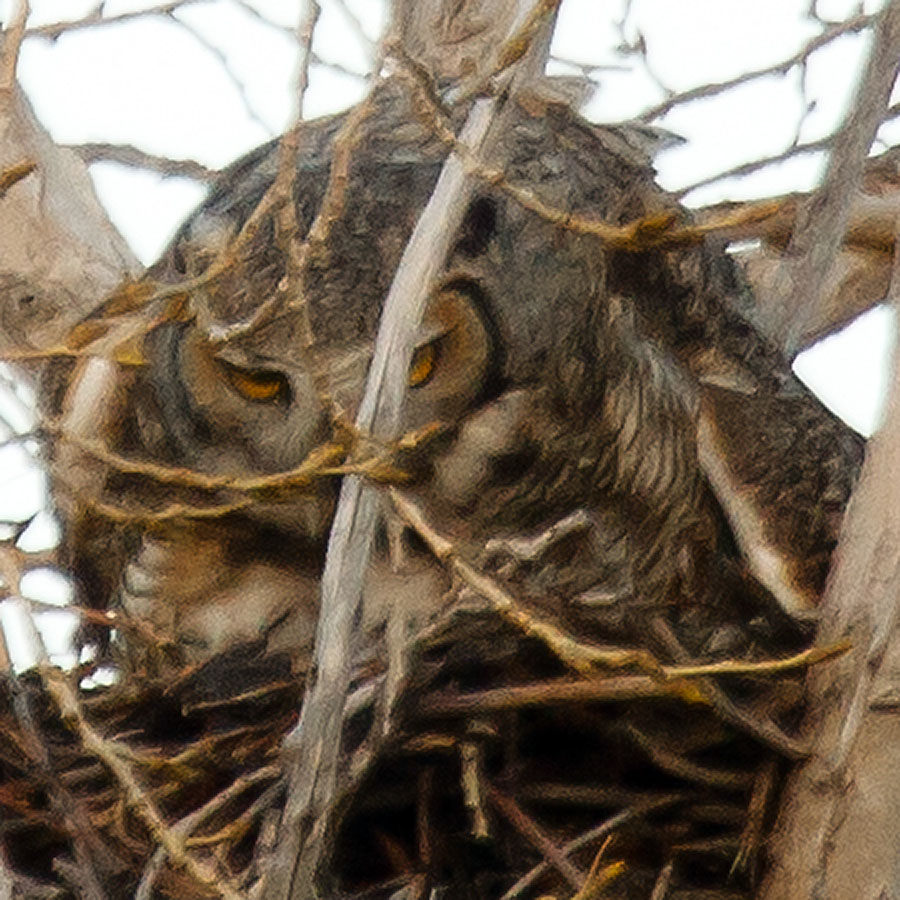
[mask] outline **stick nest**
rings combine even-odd
[[[679,677],[684,668],[647,672],[645,664],[595,672],[594,677],[576,677],[547,644],[479,604],[463,604],[416,641],[411,665],[389,715],[372,699],[382,695],[389,665],[361,663],[345,716],[346,784],[328,880],[339,897],[427,897],[434,889],[449,897],[735,898],[752,896],[762,866],[761,851],[788,758],[803,751],[785,732],[797,719],[801,694],[798,671]],[[113,687],[76,687],[80,673],[34,672],[3,682],[0,721],[0,799],[6,858],[20,896],[56,898],[82,896],[199,898],[250,895],[270,857],[285,793],[284,737],[296,723],[304,689],[285,657],[265,656],[261,644],[247,644],[169,679],[126,677]],[[677,622],[661,614],[646,626],[661,642],[679,646]]]

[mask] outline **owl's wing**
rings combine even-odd
[[[776,393],[758,389],[749,391],[709,384],[702,385],[698,443],[699,463],[731,526],[737,544],[752,576],[762,584],[789,614],[800,618],[814,609],[824,587],[843,514],[862,461],[864,443],[862,438],[822,406],[791,374]]]

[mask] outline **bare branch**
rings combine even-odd
[[[887,114],[891,92],[897,76],[897,61],[900,56],[900,3],[892,0],[878,17],[868,62],[847,120],[837,135],[822,186],[810,202],[801,212],[786,253],[788,259],[797,258],[785,289],[791,295],[784,298],[791,315],[783,344],[790,356],[797,347],[807,319],[815,316],[820,300],[820,293],[841,245],[846,228],[852,199],[861,181],[866,157],[881,123]]]
[[[322,584],[321,607],[316,639],[315,666],[296,730],[286,739],[285,750],[291,764],[289,792],[282,824],[280,844],[270,875],[266,897],[313,898],[335,821],[343,712],[351,681],[351,652],[355,620],[361,605],[365,572],[379,512],[379,498],[353,477],[344,479],[331,534]],[[429,203],[421,215],[403,255],[387,297],[357,423],[360,430],[388,440],[397,432],[412,347],[411,337],[476,184],[452,155],[445,163]],[[495,98],[476,100],[459,140],[477,154],[488,142],[500,102]],[[521,59],[521,72],[531,74],[538,62],[528,57],[529,46],[545,61],[556,10],[552,5],[544,20],[546,36],[536,27],[524,39],[513,59]],[[509,33],[519,35],[519,21],[530,22],[532,7],[521,4]]]
[[[777,63],[757,69],[745,72],[734,78],[718,82],[709,83],[681,92],[673,94],[657,105],[645,111],[638,117],[640,121],[649,122],[664,116],[676,106],[700,99],[706,99],[755,80],[773,75],[785,75],[794,68],[806,63],[811,55],[843,35],[861,32],[870,26],[877,18],[876,14],[858,15],[838,24],[830,24],[826,31],[810,40],[795,54]]]
[[[81,18],[31,27],[25,31],[25,38],[39,37],[54,41],[64,34],[86,29],[91,29],[101,26],[112,25],[147,17],[171,17],[175,11],[193,5],[210,2],[210,0],[172,0],[172,2],[162,3],[142,9],[106,16],[102,10],[102,4]]]
[[[21,46],[26,30],[26,22],[31,10],[28,0],[19,0],[9,27],[3,30],[2,35],[3,40],[0,46],[0,98],[4,94],[8,95],[12,92],[15,80],[19,54]]]
[[[212,183],[219,177],[219,172],[191,159],[175,159],[150,153],[130,144],[86,143],[74,145],[64,145],[65,149],[73,151],[87,164],[98,162],[113,162],[132,167],[144,169],[155,172],[165,177],[182,177],[205,183]]]
[[[186,31],[199,44],[215,57],[219,64],[221,69],[233,86],[248,117],[259,126],[268,136],[273,134],[271,127],[259,116],[250,100],[245,83],[232,69],[226,54],[198,30],[182,19],[170,12],[166,18]]]

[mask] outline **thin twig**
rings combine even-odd
[[[636,666],[652,674],[661,674],[661,667],[648,651],[633,649],[603,649],[580,643],[553,624],[524,609],[519,602],[495,581],[482,573],[461,557],[453,544],[437,532],[428,521],[417,503],[394,488],[389,488],[390,498],[399,515],[425,542],[435,557],[481,596],[488,600],[498,613],[528,635],[539,639],[563,662],[584,677],[594,677],[597,666],[619,667]]]
[[[539,851],[549,865],[556,869],[577,892],[581,890],[586,881],[586,875],[569,860],[564,848],[557,845],[530,816],[525,813],[512,797],[499,790],[492,784],[486,782],[484,789],[490,801],[526,840]]]
[[[775,789],[778,769],[776,757],[771,756],[762,762],[757,771],[750,796],[740,840],[740,849],[732,864],[732,872],[746,868],[748,863],[761,847],[765,833],[765,824],[770,812],[770,805]]]
[[[763,156],[707,176],[680,188],[673,192],[674,197],[681,199],[691,192],[723,180],[742,177],[769,166],[780,163],[801,155],[826,151],[833,146],[835,137],[833,133],[821,138],[807,142],[789,146],[784,150],[768,156]]]
[[[96,28],[100,26],[113,25],[140,18],[153,17],[171,17],[174,12],[182,8],[200,3],[209,3],[211,0],[172,0],[172,2],[163,3],[141,9],[106,16],[103,12],[101,4],[79,19],[50,23],[29,28],[25,32],[25,38],[37,37],[54,41],[63,35],[80,30]]]
[[[76,730],[86,751],[99,758],[121,786],[127,803],[143,821],[156,841],[163,847],[174,862],[185,869],[198,884],[227,900],[244,900],[228,878],[197,859],[185,849],[182,837],[168,826],[151,798],[139,784],[130,767],[122,758],[123,748],[115,742],[103,738],[86,719],[77,695],[62,672],[55,667],[43,665],[40,669],[43,680],[55,702],[63,719]]]
[[[198,809],[186,816],[170,827],[171,834],[181,841],[186,842],[192,832],[198,828],[205,821],[245,791],[260,782],[274,779],[280,775],[280,768],[276,766],[267,766],[237,778],[227,787]],[[159,845],[146,866],[135,894],[134,900],[150,900],[156,879],[160,873],[168,855],[167,846]]]
[[[267,136],[271,137],[273,133],[271,126],[261,118],[250,99],[246,84],[231,68],[228,57],[225,52],[205,36],[201,31],[173,13],[168,14],[166,18],[187,32],[195,41],[215,58],[221,70],[232,85],[249,119],[260,127]]]
[[[809,749],[807,745],[788,735],[771,720],[754,714],[736,704],[711,679],[702,678],[694,683],[706,700],[725,721],[748,733],[759,741],[791,759],[802,759],[808,755]],[[692,660],[668,623],[660,616],[655,616],[649,624],[649,628],[654,636],[679,664],[690,665]]]
[[[670,750],[633,725],[625,725],[624,729],[638,747],[642,749],[654,764],[664,771],[679,778],[711,787],[743,791],[752,784],[752,776],[742,772],[724,771],[697,764]]]
[[[806,62],[813,53],[845,34],[857,33],[869,27],[877,17],[877,13],[868,15],[858,15],[838,24],[832,25],[824,32],[811,39],[794,54],[774,64],[745,72],[734,78],[718,82],[708,83],[685,91],[672,94],[663,101],[645,111],[638,117],[640,121],[649,122],[664,116],[675,107],[695,100],[708,98],[755,80],[773,75],[785,75],[792,69]]]
[[[132,167],[152,171],[165,177],[182,177],[205,183],[213,183],[219,176],[219,172],[191,159],[175,159],[150,153],[130,144],[85,143],[72,145],[63,145],[64,149],[68,149],[75,153],[87,164],[98,162],[113,162]]]
[[[848,640],[843,640],[830,646],[824,647],[812,647],[785,658],[759,661],[725,660],[711,664],[664,666],[662,670],[666,678],[686,679],[710,676],[719,676],[774,675],[802,668],[807,668],[832,659],[849,651],[853,644]]]
[[[684,801],[687,795],[679,793],[637,802],[564,845],[561,849],[563,855],[568,856],[589,845],[610,835],[627,823],[656,811]],[[502,896],[501,900],[516,900],[549,869],[548,863],[542,862],[521,878]]]
[[[422,699],[415,708],[415,715],[427,718],[460,717],[541,706],[656,699],[685,699],[685,686],[645,675],[633,675],[575,681],[567,680],[551,680],[534,684],[520,685],[462,693],[445,692],[430,695]]]

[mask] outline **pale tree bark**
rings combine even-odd
[[[900,468],[900,371],[897,358],[885,425],[870,442],[860,482],[848,508],[831,577],[822,604],[818,643],[824,645],[849,638],[852,648],[841,660],[810,674],[805,734],[811,750],[810,758],[793,773],[784,792],[779,819],[770,843],[770,870],[760,895],[767,900],[794,898],[900,898],[900,833],[895,824],[900,801],[900,632],[900,492],[896,476]],[[862,156],[867,151],[895,81],[900,55],[900,2],[889,3],[876,30],[867,68],[845,128],[847,138],[836,145],[822,192],[809,210],[827,208],[820,234],[812,217],[792,246],[805,246],[802,258],[792,263],[794,278],[807,277],[807,283],[796,283],[792,296],[800,302],[788,311],[797,318],[786,327],[788,346],[820,304],[830,257],[841,244],[852,185],[840,184],[841,170],[851,182],[862,175]],[[896,309],[900,282],[896,251],[891,291]]]
[[[14,356],[21,352],[58,346],[72,327],[101,302],[124,277],[137,274],[141,266],[98,202],[85,166],[73,152],[57,147],[36,119],[27,100],[16,85],[0,92],[0,173],[30,170],[0,193],[0,352]]]
[[[825,644],[849,637],[854,647],[844,658],[813,673],[809,686],[809,712],[806,733],[813,754],[793,775],[785,791],[780,818],[771,841],[772,868],[761,895],[766,900],[794,898],[900,898],[900,832],[896,825],[900,799],[900,638],[898,615],[900,596],[900,483],[900,357],[895,356],[891,397],[884,426],[869,443],[864,471],[847,513],[835,567],[823,606],[819,642]]]
[[[351,687],[353,638],[357,622],[364,619],[364,583],[376,524],[382,513],[375,489],[353,475],[344,479],[329,543],[322,583],[314,663],[297,725],[284,743],[290,783],[277,846],[273,852],[263,890],[265,900],[309,900],[322,895],[339,815],[350,786],[341,746],[345,710]],[[484,15],[484,3],[418,2],[415,15],[401,3],[395,10],[394,29],[403,52],[428,68],[435,81],[462,75],[466,82],[491,77],[504,62],[509,70],[499,74],[508,90],[474,101],[459,141],[477,158],[487,159],[504,126],[504,103],[545,68],[558,0],[511,0],[491,5],[491,17]],[[386,300],[356,426],[387,441],[397,437],[415,330],[477,182],[454,154],[447,159],[430,201],[422,213],[402,257]],[[461,33],[458,27],[463,20],[472,24]]]

